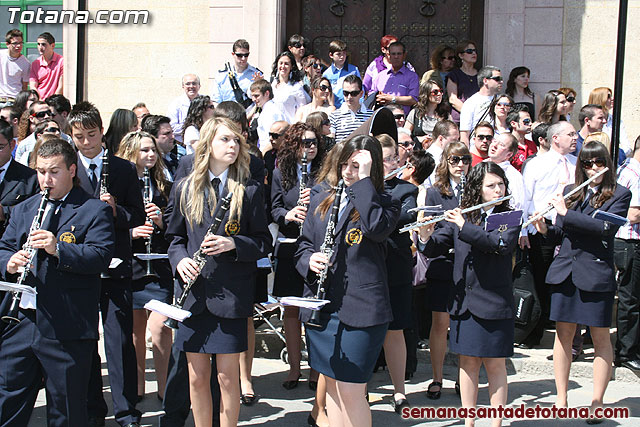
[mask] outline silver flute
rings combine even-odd
[[[575,188],[564,196],[563,199],[566,200],[573,195],[602,175],[610,169],[606,166],[603,170],[597,173],[593,176]],[[548,204],[550,205],[542,211],[535,215],[529,218],[522,226],[523,229],[544,216],[555,208],[552,204]]]
[[[422,222],[418,221],[407,225],[399,230],[400,233],[407,232],[420,227],[431,224],[439,222],[445,219],[445,214],[435,217],[430,220]],[[503,202],[512,198],[514,195],[508,195],[501,198],[473,206],[462,210],[461,213],[464,214],[486,207],[502,203]]]
[[[411,163],[407,161],[406,164],[400,167],[399,167],[385,175],[384,178],[385,180],[397,175],[398,174],[407,168],[411,166]]]

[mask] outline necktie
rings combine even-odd
[[[487,218],[487,213],[485,212],[484,211],[481,215],[481,224],[484,224]]]
[[[95,190],[97,185],[97,178],[95,170],[96,170],[97,166],[96,164],[92,163],[89,166],[90,171],[89,176],[90,182],[93,190]]]
[[[563,155],[562,159],[564,175],[564,180],[560,183],[565,185],[568,184],[571,180],[570,172],[569,170],[567,158]]]
[[[460,202],[460,196],[462,188],[461,184],[457,184],[454,191],[455,192],[455,196]]]
[[[58,209],[63,201],[60,200],[49,200],[50,209],[46,218],[42,225],[42,229],[45,229],[55,234],[57,230],[60,214],[60,209]]]
[[[215,195],[216,201],[217,203],[220,199],[220,191],[219,186],[221,181],[220,179],[216,177],[211,181]]]
[[[341,201],[339,207],[338,216],[338,220],[339,222],[341,218],[346,209],[347,204],[349,199],[342,192],[342,196]]]
[[[590,189],[588,189],[586,195],[585,194],[585,199],[580,207],[584,210],[588,205],[590,201],[590,200],[594,194],[594,190]]]

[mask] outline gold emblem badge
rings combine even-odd
[[[235,220],[230,220],[226,223],[225,227],[225,231],[228,236],[232,236],[238,234],[240,230],[240,226],[239,221],[234,219]]]
[[[355,244],[360,244],[362,240],[363,233],[362,232],[359,228],[351,228],[347,233],[345,239],[346,243],[352,246]]]
[[[76,243],[76,239],[74,235],[70,232],[65,232],[60,235],[59,240],[66,243]]]
[[[506,231],[508,227],[507,224],[503,224],[499,226],[498,230],[501,232],[502,232]]]

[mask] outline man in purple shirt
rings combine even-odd
[[[417,101],[419,93],[419,77],[415,72],[408,69],[404,62],[406,54],[406,49],[402,42],[397,41],[389,45],[389,58],[391,67],[378,73],[372,83],[371,91],[378,91],[376,98],[376,103],[380,105],[394,104],[398,104],[402,105],[406,115],[408,114],[411,108]]]

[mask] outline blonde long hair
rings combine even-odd
[[[249,167],[250,158],[247,144],[239,124],[224,117],[211,118],[204,123],[200,131],[200,141],[195,145],[194,164],[191,173],[181,182],[180,211],[192,227],[203,222],[205,205],[209,206],[212,215],[217,205],[215,193],[209,179],[209,162],[211,155],[211,143],[219,129],[224,126],[230,130],[238,140],[239,148],[238,156],[235,162],[228,167],[227,186],[229,192],[234,193],[230,209],[230,219],[240,220],[244,195],[246,184],[250,176]]]
[[[602,106],[604,112],[607,117],[610,113],[606,105],[607,100],[612,92],[610,88],[604,87],[600,87],[593,89],[590,93],[588,100],[588,104],[594,104]]]
[[[155,164],[149,171],[158,189],[167,201],[169,199],[168,188],[165,172],[165,166],[155,137],[149,133],[144,131],[134,131],[126,134],[119,143],[119,147],[116,156],[129,161],[136,166],[141,146],[141,140],[144,138],[150,138],[154,145],[157,155],[157,160]]]

